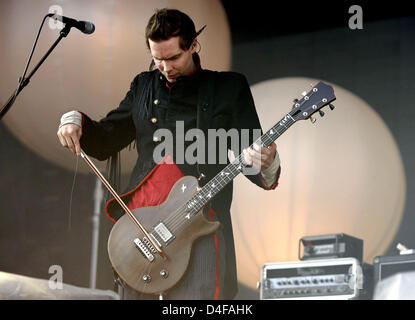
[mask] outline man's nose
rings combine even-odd
[[[163,70],[166,72],[170,71],[172,68],[172,66],[170,62],[169,61],[165,61],[165,60],[162,62]]]

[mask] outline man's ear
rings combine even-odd
[[[197,39],[194,39],[192,44],[190,48],[191,50],[191,52],[192,54],[196,52],[197,46]]]

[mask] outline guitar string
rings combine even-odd
[[[238,162],[235,161],[228,165],[221,173],[227,168],[234,175],[227,181],[224,179],[219,179],[219,174],[214,177],[207,185],[197,192],[183,205],[176,210],[165,220],[163,222],[168,229],[173,233],[180,229],[188,219],[185,217],[189,214],[189,218],[197,213],[209,200],[203,199],[204,198],[209,195],[209,199],[214,197],[220,190],[240,173],[240,170],[235,170],[237,164],[242,162],[242,153],[238,157]],[[295,121],[289,112],[285,117],[289,116],[289,119],[284,122],[280,121],[267,131],[263,136],[256,140],[256,142],[263,141],[265,146],[270,144],[274,141],[292,125]],[[221,188],[211,189],[207,188],[208,184],[212,185],[219,185]],[[190,206],[190,213],[189,210],[189,204],[193,204],[196,203],[196,207]],[[286,128],[282,132],[278,129],[282,127]],[[204,201],[197,200],[197,197],[202,198]],[[270,132],[275,129],[276,134]],[[305,99],[299,106],[305,103]],[[310,95],[311,97],[314,93],[313,91]],[[187,213],[185,216],[182,214]]]
[[[188,204],[196,203],[195,207],[191,206],[190,210],[193,210],[192,216],[197,212],[206,204],[199,200],[202,199],[206,202],[206,196],[209,199],[214,197],[220,190],[242,171],[241,163],[243,163],[242,158],[242,153],[237,158],[224,169],[219,173],[207,184],[197,192],[178,210],[176,214],[173,214],[167,218],[164,222],[170,226],[174,228],[176,226],[175,222],[180,221],[183,217],[181,214],[185,212],[188,213],[189,206]],[[226,173],[232,173],[231,177],[221,178],[220,175],[226,171],[230,171]],[[214,188],[217,184],[221,188]],[[268,139],[268,136],[263,135]],[[260,139],[256,140],[257,143]],[[208,187],[210,184],[211,188]]]
[[[237,169],[239,167],[233,163],[227,167],[229,172],[232,174],[230,178],[228,176],[225,181],[222,177],[222,180],[217,180],[220,175],[220,173],[213,178],[206,186],[210,185],[211,187],[211,182],[220,186],[221,187],[212,189],[213,188],[202,189],[200,193],[205,195],[205,197],[210,194],[209,199],[214,197],[220,190],[237,176],[241,171]],[[181,229],[189,219],[179,214],[184,212],[181,209],[178,216],[175,220],[174,223],[170,223],[168,227],[172,230],[170,231],[174,233]],[[199,204],[194,208],[192,208],[193,211],[189,218],[196,214],[202,209],[205,204],[199,202]],[[187,204],[193,200],[189,200],[182,208],[185,210],[187,209]],[[238,156],[239,161],[241,161],[243,155],[242,154]]]
[[[207,203],[206,198],[212,190],[207,190],[203,188],[191,197],[192,198],[179,208],[173,218],[167,219],[165,221],[166,227],[173,233],[178,231],[182,227],[183,223],[187,222],[193,216]],[[205,202],[201,207],[200,205],[200,200],[197,200],[199,203],[196,207],[189,208],[188,204],[195,200],[194,200],[196,196],[202,196]],[[189,219],[185,218],[189,213]],[[215,178],[211,180],[212,182]]]
[[[239,166],[239,162],[234,161],[224,169],[228,168],[233,175],[227,182],[225,179],[219,180],[218,179],[223,170],[214,177],[206,186],[212,182],[214,185],[219,184],[220,188],[212,189],[207,189],[204,187],[202,188],[192,196],[192,198],[179,208],[173,215],[174,220],[169,216],[166,220],[166,224],[174,233],[183,226],[183,222],[179,218],[183,218],[182,213],[184,213],[188,207],[187,208],[187,204],[193,200],[197,196],[201,194],[205,195],[206,192],[209,191],[209,193],[214,192],[213,197],[226,185],[236,177],[241,171]],[[280,122],[280,121],[265,133],[259,140],[265,142],[265,145],[269,145],[279,137],[283,133],[289,128]],[[143,271],[141,274],[141,278],[153,268],[151,262]],[[199,201],[199,205],[195,206],[197,211],[192,214],[192,216],[200,210],[206,204],[202,204],[200,209],[199,207],[200,203],[204,203]],[[280,124],[285,127],[285,131],[279,132],[278,127],[274,128]],[[278,134],[270,136],[268,133],[272,130],[276,130]],[[291,126],[295,121],[289,112],[290,117],[293,121],[288,125]],[[240,162],[242,159],[242,154],[237,157]],[[144,289],[149,284],[144,283]],[[176,224],[170,224],[176,221]],[[185,221],[191,219],[185,219],[184,223]],[[235,165],[238,164],[238,167]],[[234,171],[236,168],[236,172]]]
[[[213,182],[210,186],[218,184],[220,188],[207,189],[204,187],[200,190],[189,200],[181,207],[177,210],[164,221],[167,228],[173,232],[177,231],[177,227],[181,228],[182,224],[188,220],[183,214],[184,213],[190,214],[189,218],[198,212],[207,202],[200,206],[201,201],[197,199],[198,196],[204,198],[209,195],[209,199],[214,197],[220,190],[238,175],[241,171],[234,172],[234,163],[230,163],[225,169],[221,171],[222,174],[227,167],[234,176],[226,182],[225,179],[219,180],[218,179],[220,173],[213,178],[209,183]],[[265,133],[261,138],[256,141],[264,141],[265,145],[269,145],[288,129],[286,125],[280,121]],[[286,115],[290,117],[290,123],[286,122],[290,127],[295,121],[292,117],[291,112]],[[194,212],[189,212],[189,203],[196,203],[196,209],[193,208],[193,205],[190,206],[190,210]],[[301,102],[300,102],[298,108],[310,99],[305,99]],[[274,130],[279,134],[273,134],[270,137],[268,133]],[[277,129],[281,126],[286,128],[281,132]],[[309,98],[315,94],[313,90],[309,96]],[[238,159],[242,159],[242,154],[239,154]]]
[[[170,216],[165,221],[166,227],[174,233],[175,233],[185,226],[185,222],[191,220],[183,218],[183,213],[186,213],[187,205],[199,196],[203,197],[203,201],[199,201],[193,211],[196,210],[196,214],[205,205],[206,197],[210,192],[214,193],[213,197],[226,185],[231,181],[242,171],[240,165],[242,162],[243,155],[241,153],[235,160],[219,173],[207,184],[192,196],[190,200],[180,207]],[[145,274],[151,275],[152,263],[148,263],[146,268],[143,268],[140,274],[140,279],[143,283],[142,291],[146,289],[149,284],[143,280]],[[282,134],[274,127],[269,130],[259,139],[256,142],[264,140],[265,145],[269,144],[276,139],[274,135],[269,137],[268,133],[273,129],[277,131],[278,135],[277,137]],[[219,179],[221,174],[227,170],[228,168],[231,175],[230,179],[226,178]],[[140,297],[145,297],[145,293],[140,291]],[[219,185],[219,187],[215,189],[212,185]],[[156,260],[160,258],[156,256]],[[191,215],[195,214],[195,212]]]
[[[197,213],[209,200],[204,199],[205,203],[204,203],[196,198],[199,197],[205,198],[209,195],[209,199],[214,197],[219,191],[239,174],[241,170],[236,169],[242,161],[243,154],[240,154],[237,159],[239,161],[234,161],[212,179],[209,183],[217,184],[221,187],[219,188],[210,189],[206,187],[208,184],[193,195],[185,204],[178,208],[170,215],[163,222],[168,229],[173,233],[177,231],[177,227],[181,227],[182,223],[190,220],[185,217],[190,213],[189,218]],[[267,146],[279,137],[288,128],[284,124],[285,129],[281,133],[278,129],[279,122],[270,129],[261,137],[254,142],[264,141]],[[229,179],[219,179],[221,173],[223,173],[226,168],[234,175]],[[278,134],[273,134],[272,139],[267,133],[274,129]],[[191,212],[189,210],[189,203],[196,202],[196,208],[190,208]],[[292,125],[295,121],[289,124]],[[182,214],[186,213],[186,215]]]
[[[203,198],[203,197],[207,196],[213,192],[217,193],[217,190],[209,189],[211,190],[206,190],[206,188],[203,188],[195,194],[190,200],[186,202],[184,206],[178,209],[175,213],[171,215],[164,221],[168,228],[167,224],[169,225],[173,224],[173,228],[175,226],[177,221],[180,223],[182,218],[182,213],[186,212],[187,207],[189,203],[196,201],[201,202],[196,197],[198,196]],[[265,141],[265,145],[268,145],[274,141],[288,128],[284,125],[283,125],[286,129],[281,132],[279,132],[278,128],[278,124],[281,124],[281,121],[276,124],[263,135],[260,139],[256,140],[256,142],[261,141],[261,140]],[[222,181],[218,179],[218,174],[211,181],[214,185],[219,184],[222,188]],[[278,135],[275,135],[271,138],[268,133],[272,130],[277,131]],[[228,164],[228,168],[233,172],[234,167],[229,165]],[[242,158],[242,154],[238,156],[239,164]],[[224,184],[225,185],[230,181],[225,181]],[[294,120],[289,113],[291,119]],[[292,125],[295,121],[289,124]],[[208,197],[213,199],[213,196]],[[301,102],[305,104],[305,101]],[[239,175],[239,172],[235,173]],[[229,180],[231,180],[235,177],[231,177],[233,178]],[[200,210],[200,208],[196,210]],[[226,169],[225,168],[222,172]]]
[[[73,197],[76,180],[78,170],[79,162],[79,158],[80,157],[76,156],[76,160],[75,169],[74,173],[72,186],[70,196],[69,206],[68,225],[67,232],[71,231],[72,210]]]
[[[205,204],[201,201],[196,198],[201,195],[203,198],[209,195],[209,199],[214,197],[219,191],[239,174],[243,170],[239,170],[239,165],[242,161],[243,154],[240,154],[237,159],[239,161],[234,161],[223,170],[214,177],[211,181],[180,208],[174,216],[173,219],[165,219],[166,227],[174,233],[175,232],[182,227],[183,223],[190,219],[185,218],[181,213],[188,213],[186,209],[188,209],[188,204],[197,200],[195,208],[191,208],[193,211],[190,216],[192,216],[202,209]],[[284,132],[279,132],[278,128],[272,128],[260,138],[253,143],[258,143],[260,141],[264,141],[266,146],[276,139],[269,138],[271,137],[267,133],[273,129],[277,131],[280,135]],[[221,173],[225,172],[226,168],[232,175],[225,179],[220,177]],[[214,187],[208,188],[207,185],[219,185],[219,187]]]
[[[226,168],[212,179],[207,185],[198,192],[172,215],[174,217],[169,217],[164,221],[167,228],[173,233],[180,229],[188,219],[183,216],[183,212],[189,214],[188,210],[188,204],[197,201],[195,206],[189,217],[195,215],[205,204],[196,198],[199,196],[205,196],[210,195],[209,198],[213,198],[222,188],[224,186],[236,177],[241,171],[237,169],[238,165],[237,164],[242,162],[242,153],[238,157],[238,161],[233,161],[230,165],[226,166],[233,175],[226,180],[222,178],[218,180],[220,173],[224,172]],[[254,142],[261,144],[261,141],[265,141],[263,145],[268,145],[274,141],[289,128],[286,125],[280,121],[270,129],[261,137]],[[289,120],[285,123],[290,126],[296,121],[290,116]],[[212,189],[207,188],[206,186],[219,184],[220,188]],[[282,126],[286,128],[281,132],[279,129]],[[276,133],[270,135],[271,130],[275,130]]]
[[[172,214],[163,221],[166,227],[174,229],[177,225],[182,223],[183,216],[182,214],[189,211],[189,203],[196,202],[202,202],[196,198],[198,196],[203,198],[209,195],[209,199],[214,197],[220,190],[216,189],[206,189],[205,187],[200,190],[188,201],[181,207],[180,207]],[[255,142],[264,140],[266,145],[271,143],[277,139],[281,134],[285,132],[288,128],[281,121],[276,124],[263,135],[263,136]],[[228,181],[218,180],[219,174],[212,179],[209,183],[213,182],[214,185],[218,184],[222,187],[231,181],[235,176],[241,172],[233,172],[234,168],[233,162],[224,169],[220,172],[223,173],[226,168],[230,169],[231,173],[236,174]],[[272,139],[268,133],[272,130],[276,130],[279,135],[273,135]],[[278,127],[278,123],[286,128],[281,132],[279,132]],[[201,207],[196,209],[196,212],[191,213],[192,216],[200,210],[204,206],[202,205]],[[242,158],[242,154],[238,155],[238,159],[241,163]],[[305,100],[305,99],[298,105],[300,106],[306,102],[309,99]],[[294,120],[289,112],[286,116],[290,115],[290,119]],[[315,92],[311,91],[310,98]],[[292,125],[295,121],[289,124]],[[225,184],[222,186],[222,182]],[[212,192],[215,194],[212,196]]]
[[[213,198],[212,192],[216,193],[232,179],[229,179],[229,181],[224,181],[224,179],[218,181],[219,173],[208,183],[210,184],[212,183],[221,187],[220,189],[209,189],[208,184],[207,184],[203,187],[197,192],[183,205],[178,209],[177,214],[172,215],[165,220],[166,223],[170,225],[167,226],[168,227],[174,228],[178,222],[180,223],[182,218],[186,218],[180,214],[184,213],[189,214],[189,209],[194,212],[190,212],[190,216],[192,216],[198,212],[209,200],[206,200],[206,197]],[[235,172],[235,161],[228,165],[222,172],[227,168],[232,173],[236,176],[240,172]],[[189,204],[196,203],[196,206],[189,208]],[[203,201],[199,200],[203,198]]]
[[[187,208],[186,204],[178,208],[173,215],[177,218],[175,224],[170,223],[166,225],[171,232],[175,233],[185,226],[185,222],[189,221],[189,219],[183,219],[183,214]],[[223,179],[216,182],[222,187],[228,183],[241,172],[236,168],[239,166],[235,165],[240,163],[242,159],[242,154],[238,156],[238,161],[233,162],[227,166],[229,170],[234,176],[227,181]],[[141,272],[140,276],[141,280],[145,274],[151,274],[152,265],[151,263]],[[216,181],[220,174],[219,172],[218,175],[214,177],[211,181]],[[205,193],[209,190],[205,191],[206,189],[202,188],[199,192],[202,191],[201,194]],[[143,290],[150,284],[144,282]],[[146,294],[141,292],[140,292],[142,297]],[[218,190],[211,190],[210,192],[214,191],[219,192]],[[269,139],[268,137],[265,138]],[[272,141],[272,139],[269,140]],[[199,210],[202,208],[198,209]],[[223,186],[222,185],[223,182]]]
[[[180,219],[182,217],[181,214],[182,213],[186,212],[189,208],[188,209],[188,204],[195,201],[201,201],[196,198],[199,197],[199,199],[203,198],[209,194],[209,193],[206,189],[206,187],[203,187],[198,191],[183,205],[177,209],[177,214],[173,214],[168,217],[164,222],[170,224],[174,224],[177,219],[176,218]],[[211,180],[212,183],[214,181],[216,177]],[[215,182],[218,183],[220,182]]]
[[[188,201],[173,214],[167,218],[164,222],[167,228],[173,233],[178,231],[177,227],[181,228],[181,225],[189,219],[185,218],[182,214],[187,213],[188,204],[194,201],[198,201],[199,202],[194,209],[190,216],[192,216],[198,212],[205,204],[200,205],[200,202],[204,202],[197,199],[198,196],[202,196],[202,199],[210,194],[209,198],[213,198],[221,189],[238,175],[241,171],[237,169],[239,165],[242,161],[243,154],[240,154],[237,159],[239,161],[234,161],[230,164],[223,170],[214,177],[209,183],[198,192]],[[260,141],[264,141],[266,146],[271,143],[288,128],[284,124],[283,126],[287,128],[281,132],[276,127],[278,123],[270,129],[261,137],[253,143],[258,143]],[[222,178],[222,180],[218,180],[220,174],[224,172],[227,167],[232,175],[228,181]],[[272,130],[276,130],[279,135],[275,139],[270,137],[268,133]],[[212,184],[221,186],[218,188],[211,189],[205,187],[209,185],[212,186]]]

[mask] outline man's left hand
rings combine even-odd
[[[276,144],[273,142],[267,147],[261,147],[257,144],[253,144],[253,148],[248,148],[243,150],[244,158],[247,164],[261,170],[262,171],[270,167],[274,160],[277,150]]]

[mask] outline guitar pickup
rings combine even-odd
[[[165,223],[161,222],[155,226],[154,229],[154,230],[164,243],[167,244],[173,240],[174,238],[174,236],[164,224]]]

